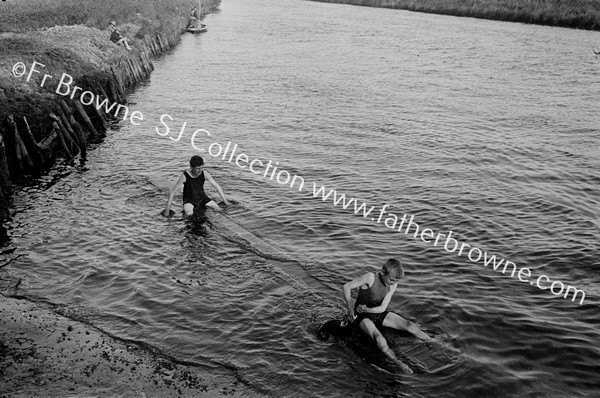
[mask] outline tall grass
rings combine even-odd
[[[101,29],[105,29],[111,20],[116,20],[119,25],[126,22],[131,22],[141,24],[143,29],[137,34],[142,35],[158,28],[162,31],[174,29],[173,25],[178,23],[176,17],[186,18],[190,11],[191,7],[198,4],[198,0],[9,0],[5,2],[0,2],[0,31],[26,31],[58,25],[71,25],[80,24]],[[213,0],[202,0],[203,9],[211,8],[220,2]]]
[[[43,90],[37,85],[26,85],[22,79],[15,79],[10,72],[15,62],[23,62],[28,66],[34,60],[46,66],[44,72],[56,77],[66,72],[75,78],[95,78],[102,73],[101,68],[118,58],[125,56],[121,49],[109,42],[107,28],[111,20],[115,20],[123,34],[133,37],[153,36],[159,33],[165,38],[177,38],[185,25],[192,6],[198,6],[198,0],[9,0],[0,2],[0,127],[7,114],[26,115],[37,138],[45,137],[47,132],[47,114],[56,106],[52,94]],[[73,27],[48,31],[38,30],[56,25],[83,25],[105,31],[103,36],[93,29]],[[201,0],[205,11],[216,9],[221,0]],[[138,40],[131,40],[131,44],[135,47]],[[16,32],[16,34],[1,34],[4,32]]]
[[[600,30],[600,0],[595,0],[312,0],[314,1],[400,9],[422,12],[508,21],[594,30]]]

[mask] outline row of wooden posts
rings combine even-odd
[[[33,133],[26,115],[10,115],[4,120],[0,120],[0,219],[7,210],[10,193],[10,181],[20,177],[47,169],[58,155],[62,154],[72,162],[78,155],[81,162],[85,162],[87,154],[87,145],[89,141],[101,138],[115,118],[114,114],[107,114],[103,108],[97,109],[95,105],[85,106],[77,100],[66,100],[57,94],[51,110],[44,117],[45,121],[42,125],[43,132]],[[158,35],[151,38],[147,36],[143,39],[140,50],[133,53],[110,67],[110,71],[100,75],[83,77],[84,82],[77,82],[80,87],[112,102],[122,104],[126,102],[127,90],[140,81],[148,77],[154,69],[149,55],[159,55],[175,45],[177,38],[173,37],[166,38]],[[36,135],[44,138],[37,141]]]

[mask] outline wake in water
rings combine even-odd
[[[278,274],[291,285],[284,285],[272,293],[283,297],[289,295],[296,289],[307,292],[315,292],[317,288],[325,286],[329,292],[338,290],[340,286],[325,283],[307,272],[309,260],[303,259],[296,253],[260,238],[236,222],[227,212],[241,205],[225,209],[223,213],[217,213],[197,207],[193,216],[187,219],[173,210],[168,222],[182,222],[186,226],[180,231],[190,239],[190,243],[197,245],[211,234],[215,234],[235,244],[244,250],[276,263]],[[383,371],[398,375],[402,373],[399,368],[382,355],[372,340],[364,336],[356,327],[336,321],[324,322],[316,319],[310,323],[309,329],[320,340],[324,342],[341,341],[364,361]],[[398,357],[404,361],[417,373],[425,373],[438,372],[456,364],[456,354],[440,344],[435,348],[430,344],[418,342],[411,335],[386,329],[385,335],[396,349]],[[127,203],[133,206],[141,206],[159,209],[163,205],[166,189],[156,185],[150,179],[146,179],[146,192],[128,198]],[[327,301],[338,306],[341,299],[335,294],[327,295],[311,293],[315,300],[319,302]],[[177,279],[178,283],[186,284]],[[180,195],[176,200],[181,201]],[[316,317],[322,319],[322,315]]]
[[[431,342],[425,343],[417,340],[409,333],[382,327],[381,333],[388,342],[390,347],[401,360],[407,364],[416,373],[437,373],[456,364],[458,353],[438,342]],[[340,342],[348,347],[363,360],[384,370],[398,375],[403,373],[400,368],[381,353],[374,341],[363,334],[355,323],[338,320],[331,320],[322,325],[317,332],[318,339],[329,343]]]

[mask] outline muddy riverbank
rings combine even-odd
[[[223,370],[206,365],[178,363],[167,356],[137,343],[118,340],[91,326],[68,318],[68,310],[42,303],[35,303],[19,298],[9,298],[0,293],[0,393],[0,397],[64,397],[73,396],[166,397],[182,396],[189,397],[258,397],[259,395]]]

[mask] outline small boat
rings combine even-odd
[[[200,23],[200,19],[202,16],[202,4],[201,0],[198,0],[198,9],[192,8],[192,10],[186,31],[195,34],[204,32],[208,31],[206,25]]]
[[[199,33],[206,32],[207,30],[207,28],[205,24],[200,24],[200,25],[195,27],[191,26],[187,27],[186,30],[188,32],[196,34]]]

